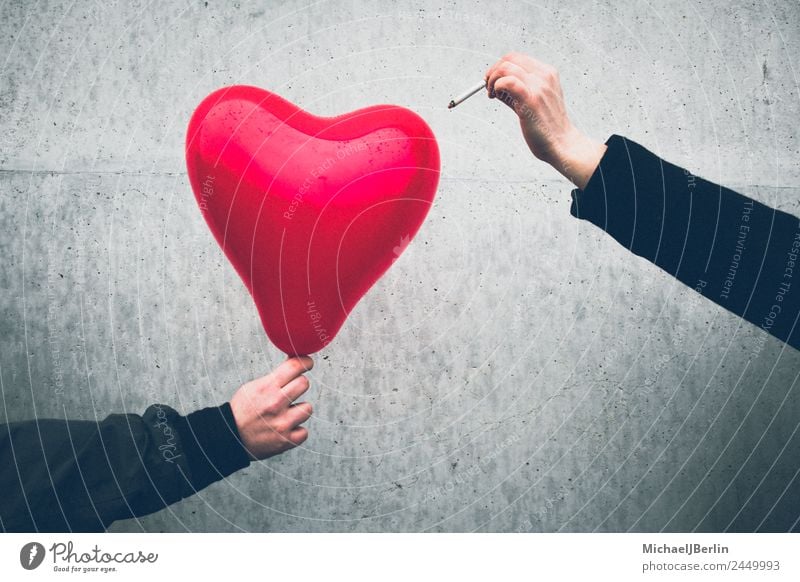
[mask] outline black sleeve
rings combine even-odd
[[[248,465],[250,457],[241,443],[229,404],[218,407],[202,409],[183,417],[166,405],[151,405],[142,416],[131,414],[114,414],[99,422],[44,419],[0,425],[0,529],[7,531],[102,531],[114,521],[155,512]]]
[[[794,275],[800,244],[800,221],[794,216],[771,208],[724,187],[711,183],[661,159],[643,147],[623,137],[614,135],[607,142],[608,149],[585,189],[573,191],[571,213],[575,216],[589,221],[607,232],[630,251],[648,260],[713,301],[795,348],[800,350],[800,334],[796,330],[800,304],[800,270],[796,282]]]

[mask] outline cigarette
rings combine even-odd
[[[448,105],[448,109],[452,109],[467,99],[480,91],[486,87],[485,81],[482,81],[480,84],[466,91],[457,97],[450,101]]]

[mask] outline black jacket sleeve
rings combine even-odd
[[[45,419],[0,425],[0,529],[7,531],[35,531],[64,532],[102,531],[114,521],[155,512],[248,465],[250,457],[241,443],[229,404],[218,407],[202,409],[183,417],[166,405],[151,405],[142,416],[131,414],[112,414],[100,422]]]
[[[773,209],[724,187],[711,183],[661,159],[643,147],[623,137],[613,135],[606,143],[608,148],[600,164],[584,190],[573,190],[571,212],[576,217],[587,220],[604,230],[632,252],[648,260],[713,301],[795,348],[800,350],[800,333],[796,330],[800,309],[800,270],[796,270],[800,241],[800,221],[792,215]]]

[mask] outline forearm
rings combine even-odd
[[[0,455],[6,469],[0,478],[0,518],[5,531],[101,531],[116,520],[152,513],[189,495],[249,463],[249,458],[239,442],[229,405],[201,410],[184,417],[167,406],[153,405],[142,415],[112,415],[100,422],[56,420],[50,419],[0,425]]]
[[[796,217],[770,208],[733,191],[707,181],[661,159],[632,141],[613,135],[607,143],[608,149],[585,189],[573,191],[572,214],[590,221],[605,230],[626,248],[650,261],[715,302],[796,348],[800,347],[800,334],[793,333],[800,309],[800,282],[795,282],[795,263],[800,245],[800,224]]]
[[[798,349],[800,338],[793,332],[800,308],[800,281],[794,283],[794,270],[800,243],[798,219],[698,177],[664,161],[633,142],[614,135],[604,146],[583,135],[569,120],[557,71],[551,66],[521,53],[509,53],[487,70],[485,77],[489,97],[497,97],[517,114],[525,141],[534,156],[548,163],[580,188],[573,193],[572,213],[604,229],[629,250],[649,260],[720,305]]]

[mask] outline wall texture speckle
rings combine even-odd
[[[0,422],[50,416],[92,419],[161,402],[184,412],[225,401],[241,383],[267,371],[283,358],[267,340],[248,294],[207,230],[188,185],[183,160],[184,131],[194,106],[216,87],[236,83],[263,86],[323,116],[387,101],[412,108],[426,118],[440,141],[443,175],[435,205],[414,243],[359,305],[334,343],[317,356],[309,398],[316,408],[305,447],[256,464],[157,514],[114,524],[112,531],[651,531],[797,529],[800,488],[800,354],[693,293],[598,230],[569,216],[569,184],[528,153],[514,117],[503,105],[478,96],[449,112],[448,99],[481,78],[486,67],[507,50],[526,51],[559,68],[574,121],[597,139],[620,133],[705,177],[738,189],[770,205],[800,216],[800,157],[798,77],[800,5],[770,2],[493,2],[150,2],[130,0],[93,3],[10,1],[0,7],[0,373],[4,410]]]

